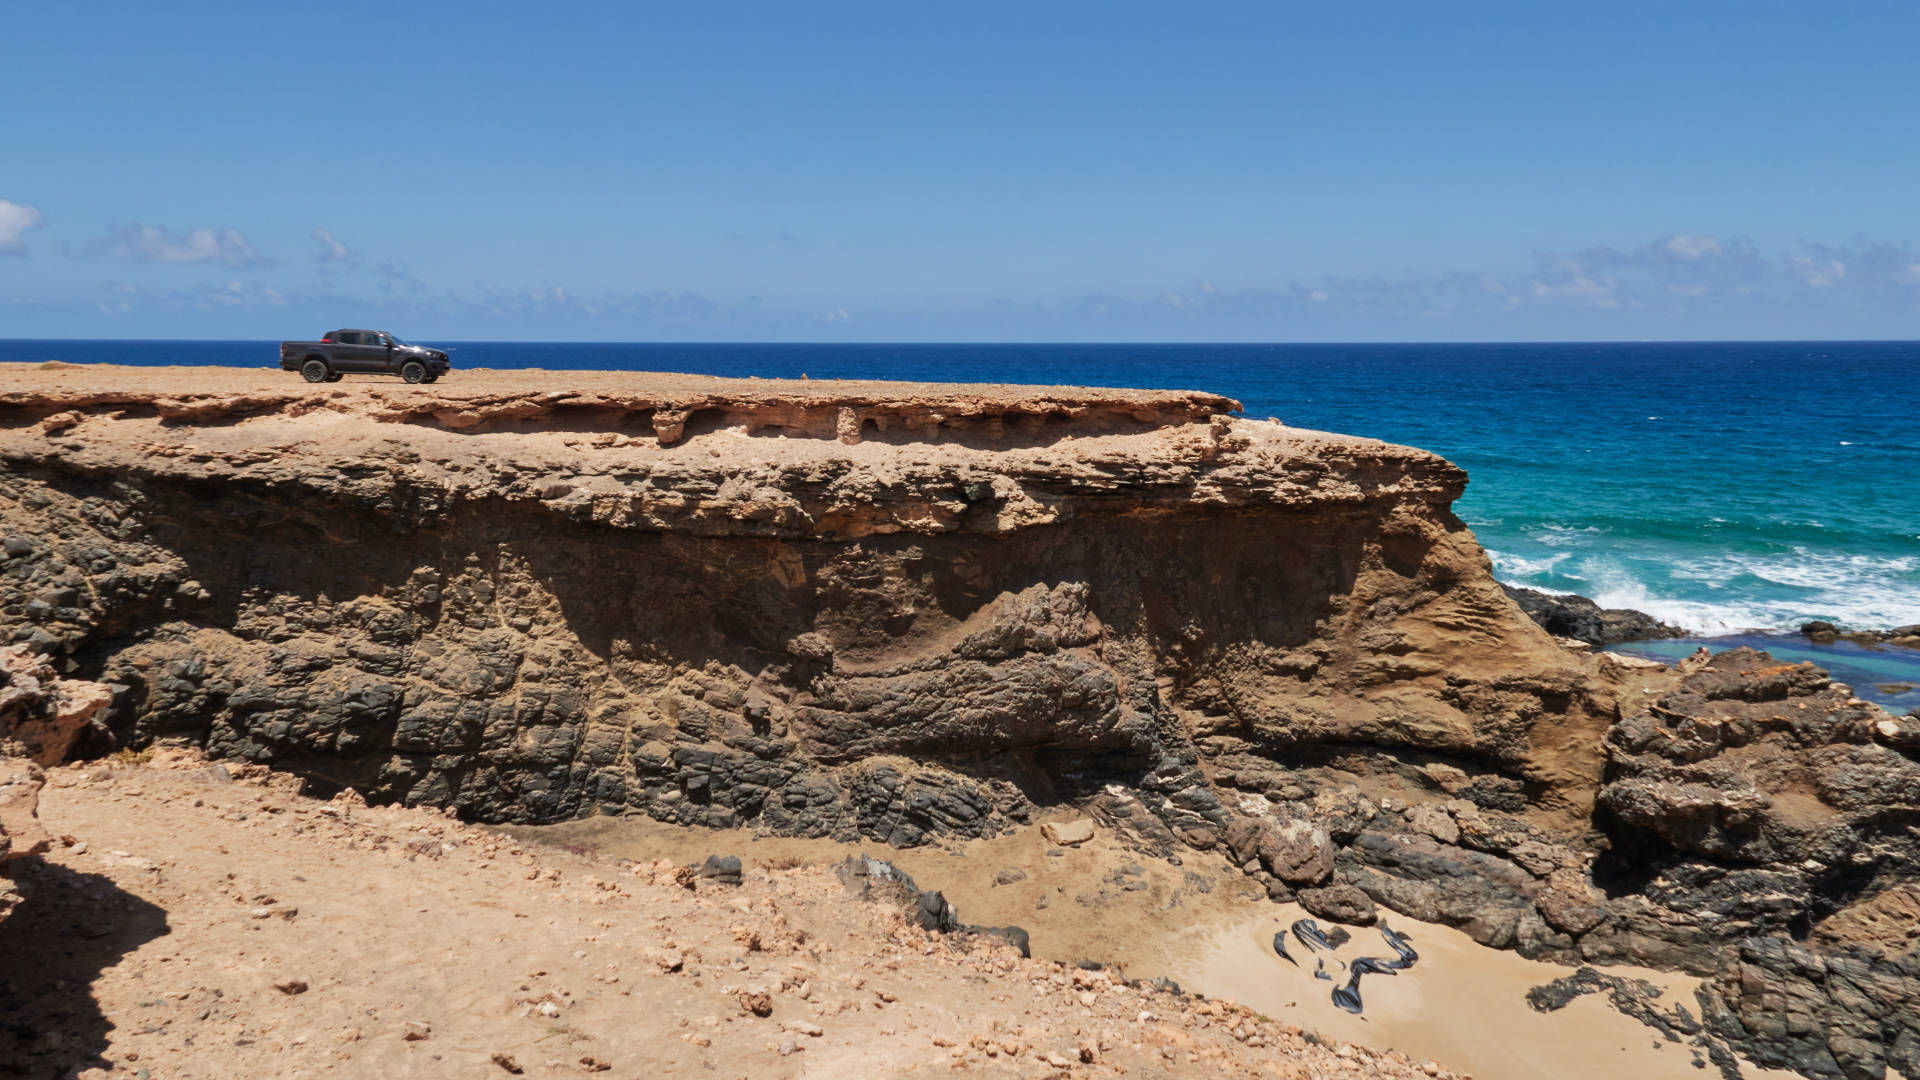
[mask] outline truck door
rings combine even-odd
[[[373,370],[388,371],[394,370],[399,351],[393,347],[391,338],[387,334],[370,332],[367,336],[369,347],[369,357],[375,366]]]
[[[335,351],[336,362],[335,367],[339,370],[354,372],[374,372],[383,371],[385,367],[385,348],[370,347],[369,342],[379,336],[370,332],[348,331],[338,335],[340,344]]]

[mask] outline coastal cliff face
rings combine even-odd
[[[1215,395],[1078,389],[740,382],[659,376],[467,374],[450,387],[299,386],[265,374],[66,369],[0,372],[0,625],[9,637],[114,693],[81,752],[179,742],[299,774],[319,793],[350,787],[372,800],[457,808],[469,820],[541,822],[597,813],[914,845],[939,836],[986,836],[1071,802],[1154,852],[1222,845],[1270,892],[1336,918],[1371,919],[1374,904],[1463,927],[1485,943],[1558,959],[1644,962],[1716,975],[1703,1035],[1814,1076],[1877,1076],[1887,1061],[1920,1072],[1914,940],[1898,929],[1913,887],[1920,778],[1908,730],[1806,669],[1731,654],[1684,673],[1581,656],[1550,639],[1502,592],[1473,536],[1449,511],[1466,475],[1424,451],[1244,419]]]
[[[1305,761],[1340,752],[1418,753],[1457,764],[1488,792],[1580,812],[1601,759],[1542,769],[1536,742],[1600,734],[1577,689],[1578,667],[1514,614],[1449,505],[1466,480],[1458,468],[1420,451],[1230,418],[1231,401],[1202,395],[929,388],[616,393],[415,395],[386,389],[133,396],[83,385],[7,395],[4,607],[16,636],[121,689],[113,734],[134,745],[179,738],[380,799],[453,806],[480,820],[545,821],[625,809],[687,824],[739,824],[914,844],[928,832],[982,833],[1116,781],[1152,796],[1155,815],[1181,828],[1221,827],[1226,817],[1198,763],[1210,745]]]

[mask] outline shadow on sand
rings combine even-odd
[[[169,931],[165,910],[120,889],[110,878],[26,858],[10,868],[25,898],[0,925],[0,1076],[51,1080],[93,1067],[109,1067],[104,1055],[113,1024],[102,1012],[92,991],[95,978],[125,955]]]

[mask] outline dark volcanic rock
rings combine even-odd
[[[1749,939],[1739,945],[1737,959],[1700,990],[1700,998],[1709,1028],[1761,1065],[1788,1069],[1823,1080],[1878,1080],[1889,1065],[1908,1075],[1920,1075],[1920,955],[1890,957],[1864,951],[1818,952],[1779,937]]]
[[[740,885],[742,881],[742,867],[740,859],[736,856],[714,856],[708,857],[698,870],[699,877],[721,884],[732,885]]]
[[[1030,956],[1029,933],[1019,926],[982,926],[962,924],[955,908],[939,891],[922,891],[910,876],[889,862],[861,855],[848,857],[835,865],[834,872],[850,895],[860,900],[894,904],[923,930],[980,939],[1017,948],[1023,957]]]
[[[1599,646],[1641,640],[1682,637],[1686,634],[1682,628],[1664,623],[1648,614],[1630,609],[1604,609],[1590,599],[1575,595],[1552,594],[1522,587],[1502,584],[1503,588],[1525,614],[1549,633]]]
[[[1573,974],[1528,990],[1526,997],[1529,1006],[1539,1012],[1556,1011],[1580,996],[1606,991],[1616,1009],[1657,1030],[1670,1041],[1679,1042],[1683,1037],[1701,1034],[1703,1026],[1682,1004],[1676,1003],[1668,1010],[1661,1010],[1656,1002],[1664,993],[1659,987],[1648,981],[1605,974],[1590,966],[1581,966]]]
[[[1384,906],[1422,920],[1463,928],[1476,941],[1497,947],[1518,947],[1532,955],[1556,954],[1571,942],[1548,927],[1531,899],[1541,888],[1532,876],[1518,866],[1496,856],[1440,843],[1424,836],[1370,832],[1362,834],[1339,857],[1339,876]]]
[[[1713,976],[1701,999],[1711,1031],[1754,1060],[1815,1077],[1878,1077],[1889,1063],[1899,1068],[1920,1043],[1912,1018],[1920,1014],[1920,966],[1909,938],[1889,926],[1884,913],[1902,911],[1894,889],[1920,876],[1920,763],[1883,742],[1898,727],[1885,713],[1838,690],[1812,665],[1778,663],[1764,653],[1743,649],[1721,653],[1608,733],[1608,780],[1599,793],[1597,818],[1611,842],[1595,866],[1595,877],[1619,897],[1610,905],[1614,922],[1582,939],[1588,956],[1685,966]]]
[[[1868,646],[1892,645],[1898,647],[1920,649],[1920,623],[1885,629],[1844,630],[1835,624],[1824,620],[1816,620],[1802,625],[1799,632],[1815,643],[1831,643],[1841,639]]]

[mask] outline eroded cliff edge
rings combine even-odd
[[[1888,1060],[1920,1072],[1914,942],[1897,931],[1912,889],[1920,778],[1908,732],[1814,673],[1734,656],[1686,675],[1605,663],[1565,651],[1518,612],[1451,508],[1466,476],[1428,452],[1245,419],[1217,395],[1053,388],[739,382],[680,376],[470,373],[444,387],[300,386],[275,373],[71,369],[0,371],[0,604],[9,636],[116,690],[92,749],[188,741],[383,800],[454,807],[475,820],[547,821],[598,812],[915,844],[936,833],[989,834],[1048,806],[1075,801],[1157,850],[1224,844],[1275,894],[1362,919],[1375,903],[1467,928],[1484,942],[1562,959],[1632,960],[1720,975],[1706,1018],[1717,1037],[1812,1075],[1872,1076]]]

